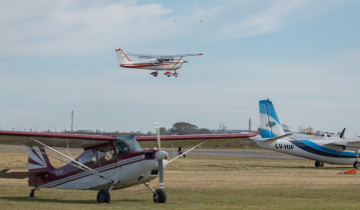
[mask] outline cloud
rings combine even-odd
[[[233,39],[276,31],[285,25],[303,18],[309,14],[307,10],[313,1],[301,0],[276,0],[263,2],[243,1],[218,1],[208,7],[198,3],[180,12],[170,8],[170,5],[152,4],[140,4],[136,1],[122,2],[97,3],[96,1],[90,1],[85,4],[81,1],[52,1],[48,2],[38,1],[3,1],[0,10],[0,28],[2,32],[0,42],[0,55],[33,54],[51,55],[55,56],[76,53],[86,53],[112,49],[114,45],[128,46],[136,44],[151,44],[189,38],[196,40],[207,40],[211,42],[226,39]]]

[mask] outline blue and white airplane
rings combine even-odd
[[[340,136],[341,137],[320,137],[311,135],[295,134],[285,134],[282,128],[281,124],[271,101],[269,100],[261,100],[259,103],[261,130],[261,137],[256,138],[252,138],[260,147],[284,153],[309,159],[315,160],[315,167],[323,167],[324,163],[345,165],[349,165],[353,164],[354,168],[359,169],[360,167],[360,163],[358,160],[358,152],[360,149],[360,139],[343,139],[345,128]]]

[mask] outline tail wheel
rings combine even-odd
[[[109,203],[110,199],[110,194],[108,190],[104,189],[101,190],[100,189],[97,195],[97,202],[100,203]]]
[[[157,189],[155,192],[157,193],[155,194],[154,192],[153,196],[154,203],[165,203],[167,199],[167,197],[165,191],[162,189]]]

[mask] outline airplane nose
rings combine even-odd
[[[168,153],[164,151],[157,151],[155,154],[155,158],[158,160],[163,160],[166,156],[167,158]]]

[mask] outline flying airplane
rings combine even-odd
[[[149,74],[155,77],[159,74],[158,71],[167,71],[163,74],[169,77],[172,75],[176,77],[180,74],[175,71],[180,68],[181,68],[184,63],[188,62],[181,60],[183,57],[203,55],[202,53],[196,54],[188,54],[166,55],[162,55],[140,54],[130,54],[126,55],[120,48],[115,50],[121,67],[128,68],[136,68],[140,69],[157,70]],[[129,59],[128,56],[134,56],[140,59],[147,59],[140,61],[134,61]],[[173,58],[180,57],[180,59],[175,59]]]
[[[27,132],[5,131],[0,131],[0,145],[21,145],[28,148],[28,171],[24,172],[11,172],[11,169],[0,170],[0,178],[6,178],[19,179],[28,178],[28,186],[33,187],[30,192],[30,197],[34,196],[35,190],[44,188],[67,189],[90,190],[98,190],[97,198],[97,202],[102,203],[109,203],[110,199],[110,191],[122,189],[137,185],[143,184],[153,192],[153,201],[156,203],[165,203],[167,199],[164,189],[164,170],[165,166],[201,145],[206,146],[216,145],[224,143],[256,136],[255,134],[188,135],[166,136],[162,136],[160,141],[159,126],[156,125],[157,136],[104,136]],[[74,159],[69,152],[69,148],[83,148],[84,152]],[[62,166],[54,169],[48,157],[50,157],[66,163]],[[159,176],[159,183],[160,189],[155,190],[147,183]],[[173,155],[171,156],[161,148],[173,148]],[[58,147],[67,148],[67,154],[62,153],[57,150]],[[45,149],[53,152],[57,155],[48,154]],[[174,150],[179,147],[178,153]],[[184,151],[180,148],[189,148]]]
[[[315,167],[323,167],[324,163],[344,165],[353,165],[355,169],[360,169],[360,163],[358,160],[358,152],[360,149],[360,139],[344,139],[345,128],[339,137],[330,137],[325,136],[323,137],[301,134],[285,134],[282,127],[272,102],[269,100],[261,100],[259,104],[261,131],[261,137],[252,137],[251,139],[256,142],[260,147],[284,153],[309,159],[315,160]]]

